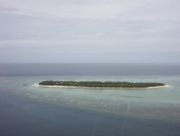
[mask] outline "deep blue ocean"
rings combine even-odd
[[[180,136],[180,64],[82,64],[0,64],[0,136],[84,136]],[[167,87],[157,88],[126,89],[122,88],[115,89],[111,88],[48,88],[35,86],[36,84],[43,80],[64,80],[87,81],[91,80],[100,81],[119,81],[142,82],[161,82],[167,84]]]

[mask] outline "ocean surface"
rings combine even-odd
[[[180,136],[180,65],[174,64],[0,64],[0,136],[85,136]],[[35,84],[43,80],[76,80],[85,81],[89,80],[104,81],[156,82],[161,82],[169,85],[168,87],[156,88],[127,89],[97,88],[52,88],[38,87]]]

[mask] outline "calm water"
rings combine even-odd
[[[47,136],[51,135],[56,136],[131,136],[180,136],[180,65],[154,64],[81,64],[0,64],[0,136]],[[91,80],[114,81],[162,82],[169,85],[171,87],[151,89],[110,89],[76,88],[45,88],[33,86],[34,84],[43,80]]]

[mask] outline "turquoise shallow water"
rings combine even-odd
[[[135,75],[129,76],[0,76],[0,121],[0,135],[4,136],[9,135],[18,136],[31,135],[35,136],[48,135],[73,135],[106,136],[132,135],[136,135],[179,136],[180,132],[180,76],[176,75],[144,76],[146,75],[139,76]],[[33,86],[34,83],[37,83],[43,80],[80,80],[115,81],[156,82],[162,82],[170,85],[170,87],[149,89],[117,89],[83,88],[46,88]]]

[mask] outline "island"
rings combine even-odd
[[[41,86],[49,86],[47,87],[52,86],[52,87],[55,86],[62,86],[79,87],[93,87],[110,88],[143,88],[154,87],[158,87],[165,86],[165,84],[163,83],[159,83],[145,82],[147,83],[143,82],[128,82],[112,81],[57,81],[50,80],[46,81],[43,81],[38,84]]]

